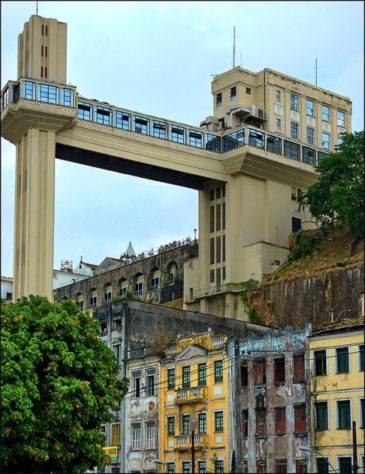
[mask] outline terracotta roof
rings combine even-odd
[[[312,333],[312,337],[321,334],[325,334],[333,332],[345,332],[357,330],[364,327],[364,316],[361,316],[357,318],[345,318],[338,321],[332,322],[327,322],[320,325],[314,327]]]

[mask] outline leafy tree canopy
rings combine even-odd
[[[333,227],[337,223],[341,224],[345,230],[351,232],[354,236],[359,237],[363,236],[364,220],[364,131],[351,133],[346,133],[342,135],[343,142],[338,146],[336,151],[330,154],[321,160],[316,169],[319,174],[319,180],[311,186],[299,197],[300,209],[308,207],[312,215],[320,224],[325,229]]]
[[[96,466],[103,467],[107,460],[101,448],[104,436],[100,431],[101,425],[111,420],[110,409],[118,406],[128,388],[128,380],[118,378],[119,367],[113,353],[99,338],[99,324],[87,313],[80,312],[76,305],[70,301],[54,304],[41,297],[30,296],[10,305],[3,304],[1,310],[1,463],[4,472],[63,472],[81,473]]]

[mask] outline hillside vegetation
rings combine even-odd
[[[293,261],[273,274],[264,279],[263,284],[269,284],[275,282],[282,281],[294,278],[305,278],[313,276],[338,269],[340,267],[348,267],[348,268],[360,266],[364,260],[364,239],[359,239],[355,240],[353,236],[345,231],[338,228],[328,233],[325,238],[314,246],[312,253]],[[317,231],[302,231],[302,239],[312,239]]]

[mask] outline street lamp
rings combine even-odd
[[[305,451],[317,454],[323,458],[327,462],[330,467],[332,472],[336,473],[336,469],[334,469],[332,465],[328,460],[320,451],[306,447],[301,447],[299,448],[301,451]]]

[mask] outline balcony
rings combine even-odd
[[[176,437],[176,451],[187,451],[192,449],[192,445],[191,443],[192,439],[192,435],[181,435]],[[208,448],[208,435],[204,434],[194,434],[194,450],[202,450]]]
[[[179,405],[186,404],[192,404],[202,402],[206,402],[207,400],[206,391],[206,387],[192,387],[186,388],[176,390],[175,403]]]

